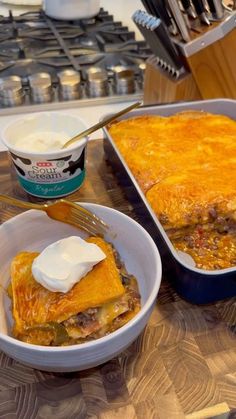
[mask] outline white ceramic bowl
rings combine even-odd
[[[124,214],[114,209],[94,204],[83,204],[103,219],[111,227],[111,231],[105,238],[114,244],[126,266],[128,272],[137,276],[142,300],[142,307],[139,313],[127,324],[111,334],[91,342],[63,347],[48,347],[29,344],[19,341],[11,336],[12,319],[11,315],[10,300],[7,296],[5,290],[10,280],[10,263],[13,257],[20,251],[40,251],[53,242],[71,235],[79,235],[85,238],[85,234],[72,226],[49,219],[46,214],[40,211],[30,210],[7,221],[0,228],[0,242],[4,244],[0,253],[0,313],[0,349],[16,360],[37,369],[62,372],[83,370],[104,363],[118,354],[131,344],[143,330],[148,320],[154,306],[160,285],[162,271],[161,262],[158,250],[154,242],[147,232],[136,222]]]

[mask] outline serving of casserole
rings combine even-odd
[[[168,116],[150,115],[144,114],[112,124],[109,128],[109,133],[146,198],[176,249],[188,253],[194,260],[197,268],[209,270],[228,268],[236,265],[236,122],[227,116],[194,110],[188,110]]]
[[[14,322],[13,335],[18,339],[28,343],[50,346],[71,345],[85,342],[105,336],[124,325],[138,313],[141,307],[141,299],[135,277],[128,274],[117,253],[112,245],[99,237],[89,237],[87,241],[95,244],[105,253],[106,258],[100,262],[67,293],[49,291],[36,281],[32,274],[32,263],[39,253],[33,252],[20,252],[13,259],[11,265],[11,283],[8,291],[12,301],[12,309]]]

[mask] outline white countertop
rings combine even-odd
[[[62,112],[69,112],[77,115],[85,121],[86,125],[90,126],[98,122],[103,115],[117,112],[126,107],[131,103],[135,101],[135,99],[130,102],[93,106],[84,107],[80,107],[78,101],[78,107],[70,108],[70,102],[64,103],[59,111]],[[115,20],[120,20],[123,24],[128,26],[130,30],[134,30],[136,34],[136,39],[141,39],[141,38],[136,27],[133,23],[131,17],[134,12],[139,8],[142,8],[141,0],[119,0],[115,1],[107,0],[101,0],[101,6],[110,13],[114,15]],[[10,123],[10,121],[16,118],[17,108],[11,108],[0,111],[0,152],[6,149],[1,140],[1,133],[4,129],[6,125]],[[23,6],[19,7],[8,5],[10,6],[3,5],[0,1],[0,15],[7,15],[9,8],[13,11],[13,14],[19,14],[27,12],[30,9]],[[90,139],[102,137],[102,132],[101,130],[91,135]],[[19,117],[23,117],[24,114],[20,113]],[[36,111],[36,108],[32,107],[32,111]],[[52,109],[55,108],[52,103]],[[35,8],[31,8],[31,10],[35,10]],[[23,108],[20,107],[22,113]]]

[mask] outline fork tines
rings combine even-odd
[[[107,232],[108,228],[107,224],[94,214],[89,212],[89,211],[76,204],[74,204],[71,209],[70,216],[70,222],[78,227],[79,227],[86,231],[91,235],[95,236],[97,235],[102,236]]]

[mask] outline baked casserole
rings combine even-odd
[[[99,263],[66,293],[49,291],[36,281],[32,274],[32,263],[39,253],[33,252],[19,252],[12,261],[11,268],[11,283],[8,291],[11,298],[14,323],[13,336],[25,342],[41,345],[54,346],[67,345],[81,343],[104,336],[126,324],[140,309],[141,305],[137,281],[133,276],[128,274],[117,253],[111,244],[98,237],[90,237],[86,241],[97,244],[107,257]]]
[[[210,270],[226,268],[236,265],[236,122],[227,116],[211,114],[197,111],[189,111],[166,117],[147,115],[132,118],[112,124],[109,128],[110,134],[145,195],[150,205],[159,219],[175,247],[191,255],[195,261],[197,267]]]

